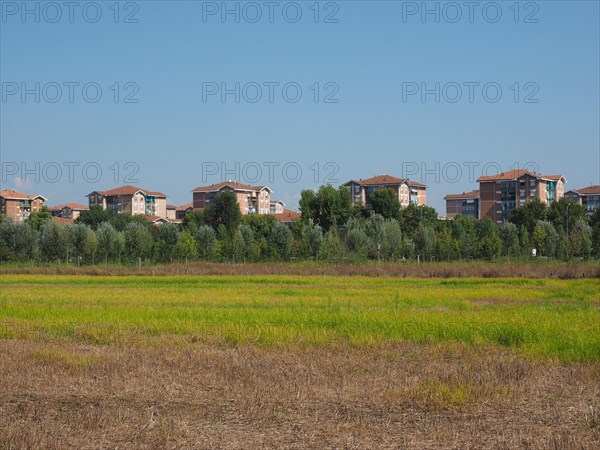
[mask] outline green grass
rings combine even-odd
[[[158,345],[195,342],[223,345],[252,344],[270,346],[301,345],[327,345],[333,342],[348,342],[354,345],[374,344],[386,341],[451,342],[508,347],[532,356],[567,362],[600,362],[600,298],[597,279],[560,280],[540,279],[403,279],[356,277],[255,276],[243,277],[224,276],[204,277],[126,277],[23,275],[1,275],[0,280],[0,338],[77,341],[102,344]]]

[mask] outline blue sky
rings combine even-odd
[[[314,188],[326,181],[366,178],[383,173],[410,177],[429,185],[428,202],[444,214],[443,195],[475,188],[473,177],[526,165],[547,174],[565,174],[570,189],[600,183],[599,1],[553,1],[531,2],[478,2],[471,14],[464,2],[427,2],[427,8],[440,13],[422,16],[423,2],[363,1],[321,2],[277,2],[270,22],[269,2],[227,2],[227,7],[240,13],[221,16],[224,2],[174,1],[108,2],[76,2],[72,14],[64,3],[28,2],[31,13],[24,16],[21,2],[2,2],[0,45],[2,186],[45,195],[51,204],[86,201],[86,193],[126,183],[165,192],[173,204],[189,203],[193,187],[234,178],[253,184],[268,184],[289,207],[296,208],[301,189]],[[221,99],[220,88],[234,90],[239,82],[239,103],[231,93]],[[93,103],[98,85],[103,95]],[[23,164],[30,170],[23,184]],[[69,82],[73,88],[73,102],[69,101]],[[273,102],[269,101],[269,86],[273,86]],[[263,16],[252,24],[258,10]],[[263,95],[256,101],[257,85]],[[23,88],[33,91],[23,98]],[[431,90],[423,99],[421,89]]]

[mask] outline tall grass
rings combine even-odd
[[[511,278],[438,279],[306,276],[220,276],[124,277],[40,275],[3,275],[0,279],[0,338],[79,341],[101,344],[167,345],[194,342],[231,346],[250,344],[273,346],[298,345],[326,345],[333,342],[346,342],[352,345],[366,345],[383,341],[456,342],[512,348],[533,356],[567,362],[600,362],[600,299],[597,279],[562,280]]]

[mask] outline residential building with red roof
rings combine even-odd
[[[90,208],[84,205],[73,203],[67,203],[61,205],[48,207],[53,217],[58,217],[67,219],[76,220],[82,212],[87,210]]]
[[[511,210],[523,206],[526,202],[537,199],[546,205],[550,205],[564,196],[565,177],[561,175],[543,175],[523,169],[517,169],[490,176],[483,176],[478,179],[480,195],[479,200],[480,218],[489,218],[497,223],[508,220]]]
[[[464,192],[461,194],[449,194],[444,197],[446,204],[446,219],[452,219],[457,215],[476,219],[479,218],[479,200],[480,194],[479,190],[474,190],[469,192]]]
[[[590,186],[583,188],[575,190],[571,190],[565,193],[565,197],[585,207],[587,211],[590,215],[600,208],[600,185],[590,185]]]
[[[193,203],[191,202],[180,206],[176,208],[176,220],[183,220],[186,215],[191,212],[193,212]]]
[[[47,199],[40,195],[25,194],[11,189],[5,189],[0,191],[0,213],[9,219],[17,223],[21,223],[25,221],[32,212],[40,212]]]
[[[360,204],[367,207],[370,206],[369,197],[375,191],[381,189],[392,189],[396,194],[402,206],[408,206],[409,204],[426,205],[426,185],[422,183],[404,178],[400,178],[384,174],[367,179],[351,180],[344,184],[350,191],[353,204]]]
[[[89,206],[99,206],[105,209],[110,209],[122,214],[135,215],[143,215],[158,216],[162,218],[167,218],[167,210],[166,195],[160,192],[147,190],[133,186],[127,185],[104,191],[94,191],[87,195],[89,202]]]
[[[234,181],[226,181],[206,186],[202,186],[196,187],[193,191],[193,211],[201,211],[207,206],[213,203],[216,196],[219,192],[227,191],[231,191],[236,194],[241,213],[244,215],[260,214],[269,214],[271,207],[271,197],[272,190],[267,186],[254,186],[248,185]]]

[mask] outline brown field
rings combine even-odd
[[[557,278],[564,279],[587,278],[600,278],[600,262],[572,263],[539,260],[538,262],[504,261],[498,263],[477,261],[469,262],[436,262],[430,263],[401,262],[393,263],[387,262],[351,263],[347,262],[335,263],[312,262],[264,263],[223,263],[203,262],[177,263],[137,267],[133,265],[102,265],[77,267],[72,265],[30,266],[0,265],[0,274],[40,274],[49,275],[66,274],[89,275],[137,275],[160,276],[183,275],[291,275],[312,276],[316,275],[331,276],[371,276],[433,278],[468,277],[499,278],[511,277],[534,278]]]
[[[397,343],[355,347],[341,345],[307,349],[246,347],[187,345],[146,348],[9,340],[0,340],[0,449],[51,448],[371,448],[512,448],[593,449],[600,443],[600,367],[596,364],[561,364],[530,360],[504,349],[442,344]]]

